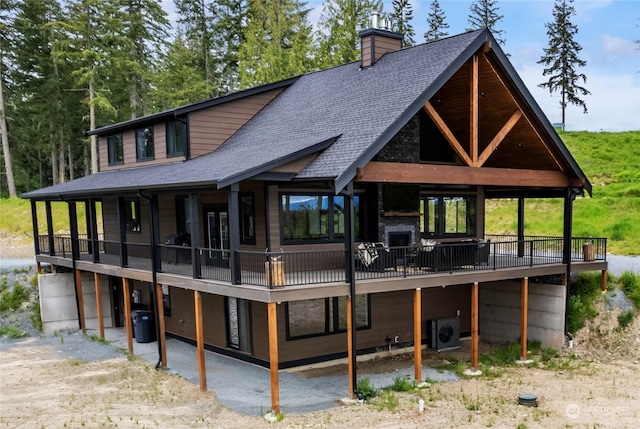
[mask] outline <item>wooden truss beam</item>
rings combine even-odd
[[[447,141],[452,147],[458,156],[464,161],[466,165],[471,166],[473,165],[473,161],[466,152],[442,118],[436,111],[431,103],[427,102],[424,106],[425,111],[436,125]]]
[[[472,67],[471,70],[470,95],[470,143],[470,157],[472,162],[471,166],[477,166],[478,156],[479,148],[478,150],[479,130],[479,79],[478,75],[479,71],[478,59],[478,55],[473,55],[471,62]]]
[[[476,159],[474,165],[476,167],[481,167],[500,144],[511,130],[517,123],[523,114],[521,110],[517,110],[503,126],[482,153],[479,158]]]
[[[496,186],[533,187],[565,188],[569,185],[580,186],[584,183],[579,179],[571,179],[562,172],[557,171],[499,168],[474,168],[463,166],[385,162],[369,162],[364,168],[360,169],[355,181],[360,182],[375,182],[429,184],[450,184]]]

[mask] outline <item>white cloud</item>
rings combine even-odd
[[[583,114],[580,107],[569,105],[566,110],[566,130],[606,131],[617,131],[640,130],[640,79],[636,76],[628,74],[615,75],[597,74],[590,74],[585,86],[592,94],[581,98],[586,102],[588,114]],[[525,67],[517,72],[551,123],[561,122],[560,96],[555,93],[552,97],[547,90],[537,87],[544,80],[541,67]]]
[[[636,45],[634,41],[627,39],[611,36],[607,34],[603,34],[603,49],[605,54],[609,54],[629,56],[638,55]]]

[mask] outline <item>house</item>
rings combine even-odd
[[[202,388],[206,389],[203,353],[205,348],[271,368],[272,408],[279,411],[278,369],[346,356],[349,363],[348,393],[357,396],[357,354],[393,347],[419,345],[438,349],[456,345],[460,335],[471,335],[471,367],[477,369],[478,335],[497,341],[522,339],[522,356],[526,358],[526,338],[538,338],[548,345],[562,346],[566,330],[567,276],[578,271],[599,270],[606,288],[606,238],[572,237],[573,199],[592,187],[488,30],[474,31],[402,50],[399,34],[372,27],[361,32],[362,59],[356,62],[93,130],[99,141],[100,173],[22,195],[31,200],[37,262],[51,264],[53,273],[39,278],[44,298],[60,283],[67,289],[66,304],[79,327],[126,326],[130,348],[133,352],[131,311],[153,311],[160,364],[167,366],[164,339],[169,335],[197,344]],[[530,198],[563,198],[564,234],[560,237],[526,237],[524,200]],[[518,201],[517,234],[510,236],[485,235],[486,200],[511,197]],[[59,235],[53,228],[51,204],[68,204],[71,235]],[[414,347],[415,377],[421,379],[422,347]],[[58,323],[43,304],[44,325]],[[77,219],[78,204],[86,207],[86,219]],[[46,220],[47,234],[38,235],[39,225]]]

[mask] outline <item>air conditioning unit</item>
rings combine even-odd
[[[427,341],[430,348],[440,351],[442,350],[456,348],[460,346],[460,336],[459,319],[454,317],[455,318],[451,318],[432,320],[428,320]]]

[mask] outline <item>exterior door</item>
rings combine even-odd
[[[230,246],[229,233],[228,212],[225,206],[218,208],[210,208],[205,210],[206,228],[206,247],[210,249],[215,249],[207,252],[204,264],[216,266],[228,267],[229,263],[229,252],[221,252],[221,250],[228,250]]]

